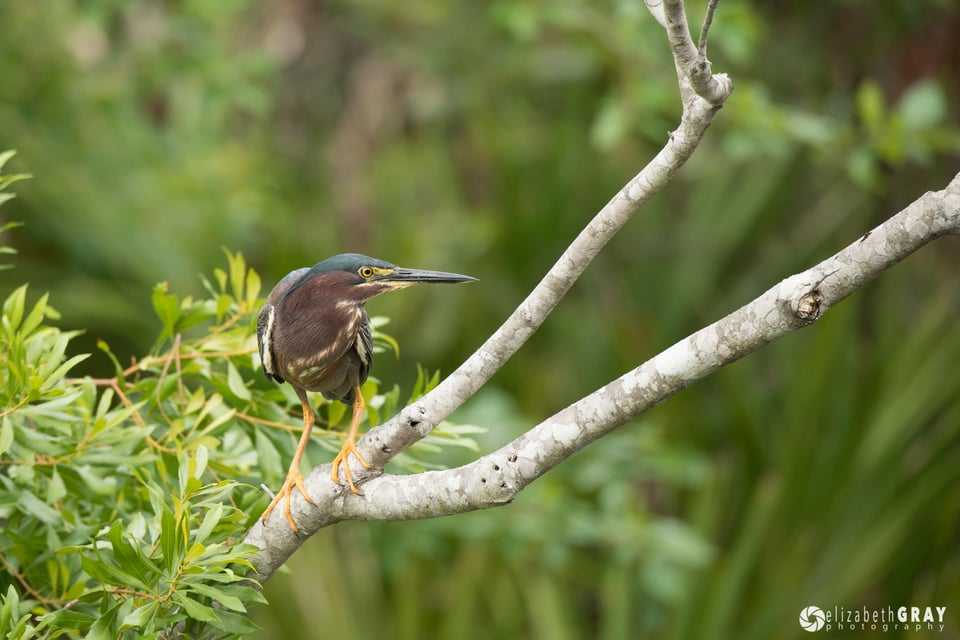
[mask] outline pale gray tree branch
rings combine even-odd
[[[944,190],[926,193],[903,210],[828,259],[803,272],[787,278],[736,311],[680,341],[653,358],[549,418],[504,447],[462,467],[413,475],[383,475],[366,483],[364,501],[343,500],[330,515],[334,521],[350,519],[385,520],[425,518],[464,512],[510,502],[521,489],[580,449],[637,416],[693,382],[753,352],[776,339],[813,323],[833,306],[927,243],[947,234],[960,234],[960,173]]]
[[[712,74],[710,61],[705,57],[706,45],[706,34],[712,21],[715,5],[708,10],[703,27],[701,31],[703,37],[698,50],[691,37],[682,0],[663,0],[663,11],[665,27],[675,61],[682,75],[689,83],[694,92],[709,102],[714,103],[725,98],[733,88],[726,74]]]
[[[811,324],[832,306],[911,253],[944,234],[960,234],[960,174],[944,190],[927,194],[829,259],[784,280],[733,313],[677,343],[655,357],[571,405],[498,450],[460,468],[409,475],[385,474],[365,480],[362,496],[355,496],[331,483],[329,464],[314,468],[305,483],[317,506],[309,506],[296,494],[292,505],[303,537],[294,536],[282,518],[273,516],[264,527],[258,521],[245,540],[261,549],[254,560],[261,581],[268,579],[313,531],[344,520],[392,520],[434,517],[505,504],[513,500],[519,491],[578,450],[634,418],[696,380],[786,334]],[[662,151],[601,210],[519,308],[487,342],[431,394],[402,411],[395,419],[369,433],[361,442],[362,455],[379,466],[427,433],[474,392],[525,342],[600,250],[643,202],[664,186],[695,149],[720,104],[700,97],[688,75],[681,76],[684,116]],[[673,2],[665,4],[668,24],[671,19]],[[683,91],[684,80],[690,83],[691,91]],[[678,55],[677,70],[685,74]],[[729,79],[717,80],[729,89]]]
[[[384,475],[365,484],[366,500],[341,502],[333,519],[395,520],[434,517],[490,507],[511,502],[520,490],[580,449],[617,428],[697,380],[757,350],[776,339],[813,323],[833,306],[927,243],[947,234],[960,234],[960,173],[944,190],[926,193],[903,210],[828,259],[803,272],[787,278],[732,313],[671,346],[653,358],[552,416],[500,449],[461,467],[412,475]]]
[[[788,277],[739,309],[671,346],[658,355],[545,420],[507,445],[459,468],[408,475],[385,474],[364,483],[364,496],[332,495],[322,509],[298,514],[308,518],[311,531],[344,520],[396,520],[438,517],[510,503],[523,488],[580,449],[607,434],[697,380],[757,350],[775,339],[812,324],[830,308],[924,245],[946,234],[960,234],[960,173],[944,190],[924,194],[910,205],[839,252],[802,273]],[[300,543],[295,539],[278,546],[274,537],[269,545],[264,538],[257,566],[269,576]],[[325,465],[312,472],[310,480],[329,480],[329,468]]]
[[[692,154],[732,89],[732,83],[725,74],[711,75],[708,61],[699,55],[687,29],[682,0],[667,0],[664,11],[668,42],[675,60],[681,92],[682,113],[679,127],[669,135],[664,148],[606,204],[575,239],[530,294],[492,336],[456,370],[427,395],[384,424],[372,430],[357,444],[362,456],[373,465],[372,471],[352,466],[354,477],[363,481],[364,496],[356,496],[331,482],[329,465],[320,465],[305,478],[305,485],[315,504],[310,506],[296,491],[291,503],[301,536],[293,535],[278,509],[264,525],[258,521],[245,538],[261,550],[254,560],[263,581],[268,578],[310,534],[343,518],[381,518],[384,492],[377,487],[390,488],[394,476],[374,477],[391,458],[423,437],[479,389],[502,366],[538,328],[606,244],[644,203],[663,188]],[[406,517],[426,517],[431,515],[432,494],[439,488],[429,488],[430,474],[409,477],[400,487],[405,491],[419,491],[401,502]],[[419,494],[423,515],[408,515],[412,499]],[[482,500],[483,492],[474,498]],[[370,509],[376,503],[380,508]]]

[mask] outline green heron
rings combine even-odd
[[[360,493],[353,481],[348,458],[352,454],[365,468],[370,466],[356,449],[355,442],[364,407],[360,386],[366,381],[372,362],[372,342],[370,325],[364,304],[379,293],[423,283],[453,283],[475,281],[472,277],[450,273],[402,268],[386,262],[358,254],[339,254],[310,267],[294,270],[282,279],[269,294],[259,314],[257,329],[260,356],[265,375],[279,382],[289,381],[300,400],[303,414],[303,431],[283,485],[263,514],[264,522],[281,499],[285,498],[284,512],[292,530],[296,533],[297,527],[290,513],[290,496],[295,486],[311,505],[299,469],[301,458],[309,440],[315,417],[306,392],[319,391],[327,400],[338,400],[352,406],[352,418],[343,446],[333,461],[332,480],[339,485],[339,467],[342,462],[346,480],[353,494]]]

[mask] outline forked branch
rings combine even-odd
[[[733,87],[726,75],[713,76],[704,57],[699,55],[687,29],[682,0],[670,0],[666,4],[668,42],[676,62],[683,111],[680,124],[669,136],[663,149],[607,203],[574,240],[531,293],[492,336],[469,358],[429,394],[381,426],[372,430],[357,444],[362,456],[379,470],[395,455],[423,437],[477,391],[524,343],[538,328],[601,250],[643,204],[665,186],[694,152]],[[306,479],[306,486],[317,506],[308,505],[298,494],[291,503],[302,537],[295,537],[280,514],[273,514],[264,525],[258,521],[245,539],[262,550],[254,560],[262,580],[267,579],[310,534],[345,517],[383,518],[381,509],[370,510],[369,505],[383,504],[381,491],[375,499],[373,489],[378,486],[396,486],[414,490],[418,477],[431,478],[421,473],[402,485],[374,484],[370,473],[355,465],[354,477],[366,480],[365,496],[355,496],[331,483],[328,465],[320,465]],[[423,511],[421,516],[407,514],[405,518],[429,516],[433,491],[428,481],[417,487],[402,504],[421,504]]]
[[[540,326],[602,249],[630,219],[635,212],[667,184],[694,152],[719,109],[732,90],[732,82],[721,73],[713,83],[704,83],[704,89],[710,91],[711,97],[702,97],[695,86],[693,91],[680,91],[683,109],[680,126],[670,134],[664,148],[603,207],[574,240],[529,295],[494,334],[467,360],[426,397],[407,407],[395,418],[370,432],[359,445],[362,455],[376,467],[381,467],[395,455],[426,435],[490,379]],[[687,32],[685,38],[675,35],[667,38],[681,72],[678,77],[683,89],[685,74],[703,66],[694,54],[690,70],[679,61],[691,51],[697,52]],[[685,25],[682,0],[670,0],[668,14]]]
[[[300,511],[310,531],[343,520],[392,520],[434,517],[501,505],[512,501],[520,490],[581,448],[603,436],[697,380],[753,352],[776,339],[813,323],[833,306],[927,243],[947,234],[960,235],[960,173],[944,190],[926,193],[903,210],[829,258],[807,270],[787,278],[727,316],[680,341],[658,355],[554,415],[500,449],[462,467],[411,475],[383,475],[366,482],[362,499],[330,493],[321,510]],[[247,539],[263,549],[257,565],[265,580],[300,543],[289,539],[277,544],[287,527],[277,526],[268,531],[256,526]],[[322,465],[306,480],[312,491],[328,482],[329,471]]]

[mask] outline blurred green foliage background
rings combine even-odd
[[[32,291],[49,291],[66,327],[86,330],[74,347],[97,354],[82,365],[93,376],[113,370],[94,342],[103,338],[122,359],[145,353],[157,332],[149,291],[160,280],[181,294],[201,290],[199,274],[223,262],[222,246],[242,252],[270,286],[288,271],[342,251],[359,251],[405,265],[473,274],[479,286],[406,292],[371,304],[401,343],[401,358],[380,357],[375,376],[411,388],[417,362],[449,372],[514,308],[593,213],[659,149],[680,116],[675,77],[664,34],[639,2],[570,0],[548,2],[223,0],[0,2],[0,149],[18,149],[7,170],[34,174],[0,212],[0,222],[24,221],[4,239],[18,250],[13,269],[0,271],[0,295],[29,280]],[[428,522],[343,524],[311,539],[265,591],[270,604],[255,612],[265,638],[581,638],[800,637],[797,615],[804,606],[948,605],[948,634],[960,635],[960,420],[958,244],[948,239],[927,248],[805,330],[695,385],[569,461],[502,509]],[[941,188],[960,168],[960,15],[951,1],[774,3],[722,0],[708,50],[715,70],[730,73],[736,89],[688,167],[610,245],[536,336],[456,418],[489,427],[482,446],[491,450],[543,418],[856,238],[927,190]],[[918,637],[914,632],[866,630],[861,637]],[[690,22],[698,25],[705,3],[689,3]]]

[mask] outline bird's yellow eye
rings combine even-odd
[[[358,274],[363,278],[368,279],[374,275],[374,271],[370,266],[360,267]]]

